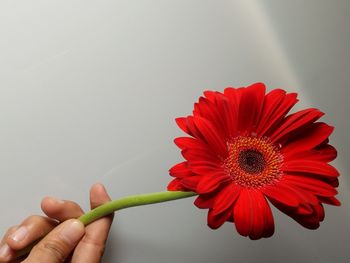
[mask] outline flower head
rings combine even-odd
[[[288,112],[298,102],[296,93],[288,93],[278,88],[265,95],[265,84],[257,83],[245,88],[226,88],[223,93],[207,90],[194,106],[193,115],[176,119],[178,126],[190,136],[175,138],[175,143],[180,149],[185,160],[170,169],[170,175],[174,177],[168,186],[168,190],[192,191],[199,194],[194,204],[199,208],[208,209],[208,225],[215,230],[227,221],[234,222],[237,230],[241,235],[256,239],[272,236],[274,230],[274,222],[269,202],[306,228],[316,229],[324,218],[323,204],[340,205],[339,201],[334,197],[337,193],[335,189],[338,185],[338,171],[328,163],[336,158],[337,152],[327,141],[334,128],[325,123],[316,121],[324,114],[315,108],[302,110],[287,116]]]

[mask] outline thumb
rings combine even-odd
[[[59,263],[64,262],[78,243],[83,236],[85,232],[84,226],[79,220],[75,219],[71,219],[64,222],[57,227],[52,231],[42,240],[34,247],[29,255],[24,262],[27,263],[41,262],[50,263]]]

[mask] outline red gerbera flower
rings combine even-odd
[[[334,197],[337,193],[335,189],[338,185],[338,171],[328,163],[336,158],[337,152],[327,141],[334,128],[325,123],[316,121],[324,114],[315,108],[302,110],[286,116],[289,111],[298,100],[296,92],[287,94],[284,90],[276,89],[265,95],[265,84],[257,83],[245,88],[226,88],[223,93],[207,90],[194,106],[193,115],[176,119],[178,126],[191,137],[175,138],[175,143],[180,149],[185,160],[170,169],[170,175],[176,178],[167,186],[169,190],[193,191],[199,194],[195,202],[196,207],[208,209],[208,225],[215,230],[226,221],[234,222],[237,230],[241,235],[255,239],[272,236],[274,230],[274,221],[268,201],[306,228],[316,229],[324,218],[323,204],[340,205],[339,201]]]

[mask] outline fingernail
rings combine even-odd
[[[3,244],[0,249],[0,258],[3,258],[1,259],[6,260],[10,255],[10,248],[7,244]]]
[[[61,231],[61,236],[67,241],[72,244],[74,244],[78,242],[84,234],[85,230],[84,229],[84,225],[78,220],[73,219],[63,223],[65,224],[62,230]]]
[[[96,183],[92,186],[98,188],[99,188],[103,190],[105,190],[105,188],[103,184],[101,183]]]
[[[59,204],[63,204],[65,202],[63,200],[55,198],[56,197],[50,197],[51,200]]]
[[[10,238],[16,242],[20,242],[21,241],[27,236],[28,232],[28,230],[26,226],[22,226],[18,228],[14,233],[10,235]]]

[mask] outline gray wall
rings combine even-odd
[[[348,248],[350,240],[349,171],[350,142],[349,138],[350,56],[350,1],[216,1],[191,0],[87,1],[13,1],[1,0],[0,5],[0,149],[1,202],[0,233],[32,213],[40,213],[39,204],[42,197],[48,195],[74,200],[88,208],[88,191],[91,184],[97,181],[104,182],[114,198],[132,194],[164,190],[169,180],[168,168],[182,158],[171,140],[181,133],[172,119],[190,113],[194,102],[204,89],[222,89],[227,86],[245,85],[258,81],[265,82],[269,88],[281,87],[299,93],[302,107],[317,107],[327,113],[323,120],[337,127],[331,141],[339,149],[339,157],[334,164],[342,173],[339,197],[344,204],[339,208],[326,206],[326,220],[317,231],[305,230],[286,216],[275,210],[276,232],[272,239],[251,241],[238,235],[229,223],[215,232],[206,227],[206,212],[193,207],[191,199],[121,211],[116,216],[104,262],[134,263],[139,262],[224,262],[345,262],[349,257]]]

